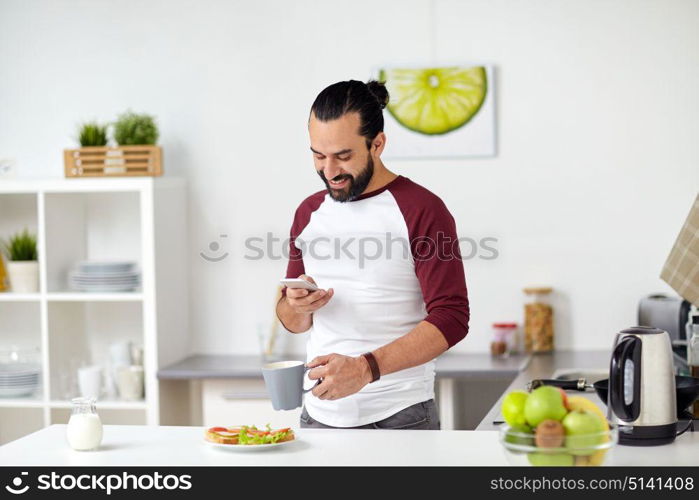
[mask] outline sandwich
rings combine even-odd
[[[205,439],[210,442],[229,445],[260,445],[277,443],[295,440],[294,431],[290,428],[272,430],[268,423],[265,430],[261,430],[254,426],[226,427],[211,427],[205,431]]]

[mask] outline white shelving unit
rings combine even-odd
[[[64,423],[71,409],[65,381],[80,364],[107,365],[109,343],[121,340],[130,340],[144,347],[145,397],[143,401],[98,401],[97,408],[104,423],[161,424],[161,403],[168,407],[170,397],[177,399],[178,395],[162,392],[156,375],[158,368],[182,358],[188,353],[187,216],[184,180],[172,178],[121,178],[117,179],[69,179],[0,181],[0,239],[26,227],[37,234],[40,272],[40,292],[35,294],[0,293],[0,349],[15,345],[21,348],[40,347],[42,363],[42,386],[33,397],[0,399],[0,444],[52,423]],[[78,262],[87,259],[136,261],[142,273],[140,289],[133,292],[113,293],[81,293],[69,289],[67,273]]]

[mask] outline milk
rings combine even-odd
[[[83,451],[97,448],[101,443],[103,432],[101,420],[96,413],[76,413],[71,415],[67,428],[67,438],[68,442],[73,449]]]

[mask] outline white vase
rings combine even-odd
[[[10,284],[11,291],[15,293],[35,293],[39,291],[39,270],[38,261],[9,261],[6,266]]]

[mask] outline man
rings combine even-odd
[[[470,311],[454,219],[438,197],[407,178],[389,171],[380,159],[386,143],[382,110],[389,100],[387,89],[380,82],[343,81],[327,87],[317,97],[311,109],[308,126],[315,167],[326,188],[305,199],[296,211],[291,231],[287,278],[302,278],[320,286],[318,291],[285,288],[275,311],[286,329],[295,334],[311,330],[308,344],[309,378],[319,381],[306,398],[301,417],[301,427],[439,429],[438,411],[434,402],[434,359],[466,336]]]

